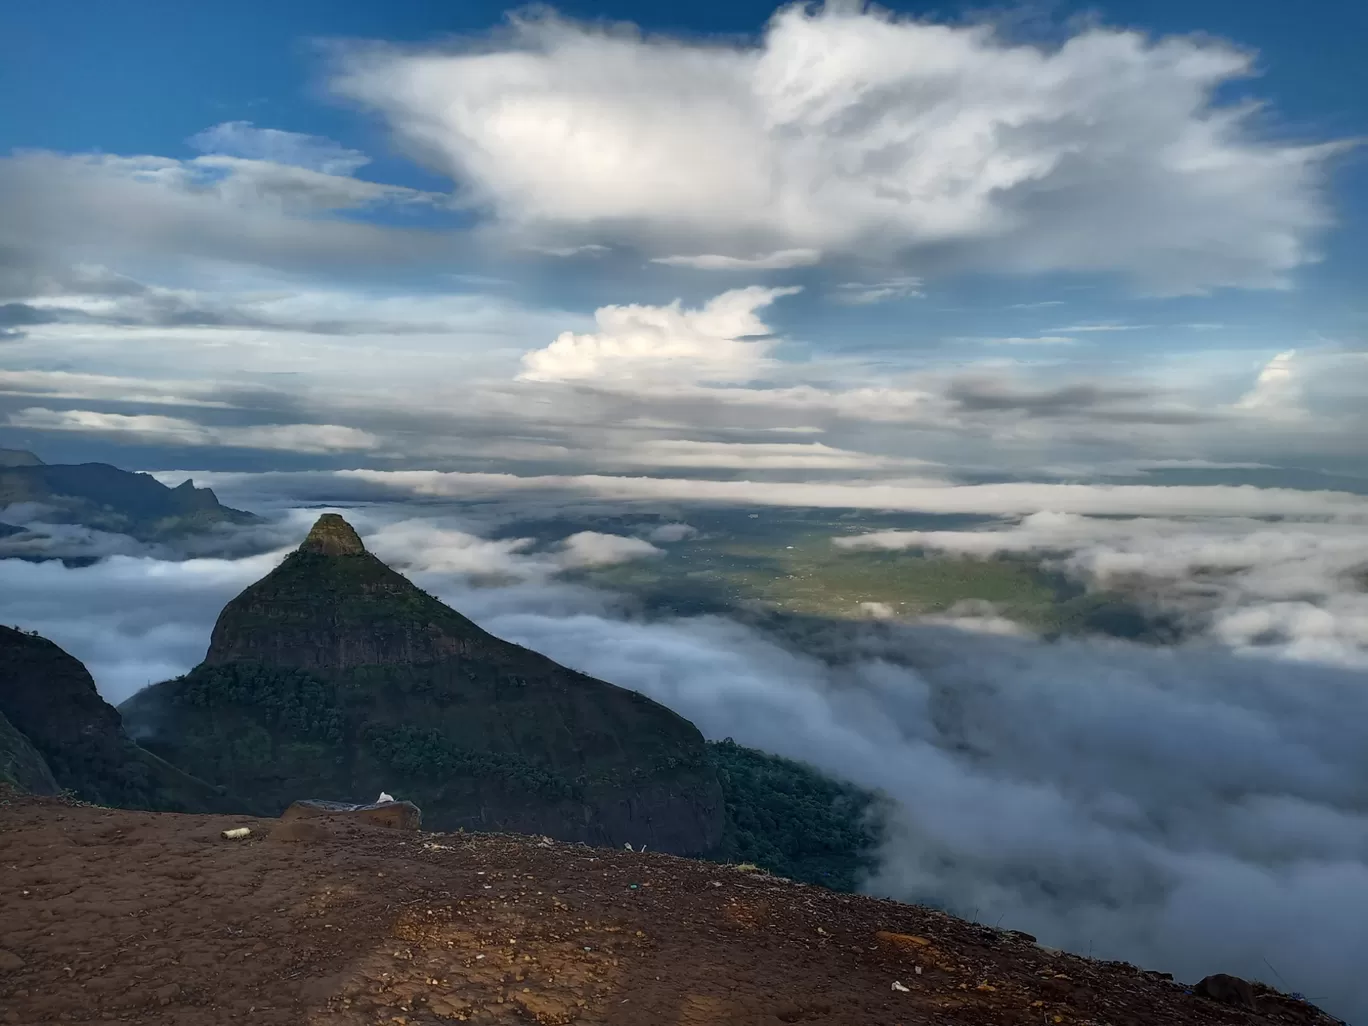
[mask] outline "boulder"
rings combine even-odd
[[[1256,1006],[1252,985],[1243,979],[1223,973],[1206,976],[1193,989],[1194,993],[1218,1002],[1254,1010]]]

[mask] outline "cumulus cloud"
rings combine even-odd
[[[380,446],[380,440],[370,433],[349,426],[330,424],[282,424],[239,427],[231,426],[215,427],[180,418],[148,414],[129,415],[83,410],[56,410],[40,407],[28,407],[8,416],[10,426],[52,431],[67,431],[93,435],[131,436],[154,442],[197,447],[216,446],[315,453],[374,450]]]
[[[561,382],[726,382],[751,380],[766,368],[771,341],[753,341],[750,337],[770,333],[756,312],[781,297],[799,292],[798,288],[747,287],[722,293],[697,309],[684,309],[678,300],[666,306],[604,306],[594,313],[599,331],[581,334],[565,331],[546,347],[523,356],[522,380]]]
[[[366,533],[365,544],[380,558],[402,570],[412,568],[442,574],[505,576],[519,578],[548,576],[555,566],[548,560],[538,560],[524,554],[536,544],[533,538],[485,539],[475,534],[422,518],[406,518],[397,522],[385,524],[374,531]]]
[[[1119,272],[1154,292],[1183,293],[1223,286],[1275,286],[1316,256],[1311,238],[1329,219],[1320,196],[1324,161],[1339,145],[1287,145],[1260,132],[1251,107],[1217,102],[1218,89],[1252,71],[1252,56],[1218,40],[1170,37],[1155,42],[1136,32],[1087,27],[1055,49],[1009,43],[987,26],[949,26],[835,4],[782,8],[756,45],[685,41],[572,22],[553,15],[515,18],[508,34],[458,49],[364,46],[341,51],[333,87],[387,117],[400,146],[454,178],[463,201],[486,210],[513,233],[564,235],[577,230],[659,252],[698,252],[751,260],[754,254],[802,248],[857,255],[937,252],[959,266],[1026,272],[1071,270]]]
[[[686,523],[675,522],[663,524],[653,529],[648,536],[650,541],[668,544],[685,540],[698,535],[697,529]]]
[[[663,555],[663,551],[648,541],[642,539],[584,530],[564,539],[559,557],[562,565],[568,568],[583,568],[609,565]]]

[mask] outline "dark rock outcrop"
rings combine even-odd
[[[123,716],[147,746],[176,764],[249,800],[251,810],[275,816],[304,794],[352,801],[387,790],[420,804],[429,828],[521,831],[612,846],[631,843],[678,854],[711,853],[723,839],[724,803],[716,771],[698,731],[690,722],[642,695],[586,676],[489,634],[372,556],[342,517],[327,513],[280,566],[229,603],[218,618],[204,662],[184,677],[154,685],[123,704]]]
[[[46,638],[7,627],[0,627],[0,713],[42,758],[56,784],[73,791],[84,800],[103,805],[171,811],[213,811],[227,807],[219,790],[191,777],[135,744],[125,733],[117,710],[101,698],[88,671],[79,661]]]
[[[1253,988],[1249,981],[1227,974],[1219,973],[1205,977],[1192,988],[1194,993],[1218,1002],[1253,1010],[1258,1009]]]
[[[34,794],[55,795],[61,790],[42,755],[32,745],[8,720],[4,715],[0,713],[0,782],[8,783]]]

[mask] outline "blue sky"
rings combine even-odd
[[[513,23],[498,4],[243,3],[232,5],[29,5],[0,14],[0,90],[23,100],[0,109],[0,180],[12,209],[1,234],[0,442],[150,465],[223,467],[298,463],[648,469],[662,442],[690,446],[698,473],[720,473],[750,451],[763,469],[904,473],[916,458],[956,468],[1082,472],[1139,461],[1250,462],[1368,474],[1353,443],[1366,390],[1368,165],[1351,141],[1368,135],[1368,77],[1354,45],[1368,29],[1363,5],[1332,2],[1295,21],[1274,3],[1061,4],[994,8],[948,5],[776,12],[770,5],[566,4]],[[638,309],[607,330],[594,312],[612,305]],[[703,305],[727,294],[744,297],[713,317]],[[536,357],[566,331],[560,358]],[[766,337],[736,342],[737,324]]]

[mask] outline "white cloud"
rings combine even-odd
[[[195,268],[221,269],[233,265],[316,270],[343,265],[392,266],[426,259],[452,248],[452,240],[429,232],[364,223],[361,219],[327,216],[343,212],[362,213],[379,208],[446,205],[447,197],[292,165],[212,154],[183,161],[155,156],[77,155],[31,152],[0,158],[0,249],[20,255],[13,282],[0,288],[21,298],[56,281],[56,292],[71,292],[71,263],[173,264],[180,276]]]
[[[332,140],[312,135],[267,128],[259,128],[247,120],[221,123],[194,135],[187,141],[195,148],[206,154],[231,156],[245,159],[307,168],[331,175],[347,175],[370,162],[370,158],[358,151],[347,148]]]
[[[582,245],[555,247],[530,247],[535,251],[545,255],[563,258],[582,255],[598,256],[610,251],[610,247],[599,244],[584,244]]]
[[[143,378],[56,371],[24,370],[0,370],[0,394],[33,395],[49,398],[118,400],[153,405],[174,405],[228,408],[232,404],[208,397],[214,390],[210,382],[171,379],[151,380]]]
[[[618,461],[658,467],[705,467],[743,469],[840,469],[853,470],[914,465],[921,461],[844,450],[819,443],[734,443],[662,439],[643,442]]]
[[[1337,146],[1292,146],[1262,135],[1250,106],[1219,105],[1214,96],[1229,81],[1250,74],[1253,57],[1220,41],[1088,28],[1052,49],[1007,43],[985,26],[948,26],[835,4],[815,9],[792,4],[776,13],[758,45],[691,42],[573,23],[552,16],[515,19],[509,35],[457,50],[361,46],[342,55],[333,87],[387,117],[401,146],[454,178],[464,201],[490,211],[505,229],[532,237],[580,230],[659,252],[700,252],[746,259],[755,253],[798,248],[885,257],[936,245],[958,266],[1026,272],[1071,270],[1119,272],[1155,292],[1188,293],[1218,286],[1274,286],[1315,256],[1310,237],[1329,220],[1321,199],[1323,161]]]
[[[582,568],[617,564],[638,559],[663,555],[663,551],[648,541],[641,539],[591,531],[581,531],[563,540],[559,560],[561,565],[570,568]]]
[[[40,407],[29,407],[11,414],[8,419],[9,426],[46,431],[68,431],[95,435],[132,436],[155,443],[194,446],[223,446],[314,453],[375,450],[380,447],[380,440],[370,433],[348,426],[329,424],[285,424],[238,427],[232,426],[210,426],[183,419],[151,414],[127,415],[84,410],[56,410]]]
[[[648,536],[650,541],[668,544],[685,540],[696,536],[699,532],[689,524],[676,522],[663,524],[653,529]]]
[[[1181,486],[1062,484],[1026,482],[960,485],[941,480],[852,480],[836,482],[717,480],[597,475],[518,476],[510,474],[355,469],[314,475],[319,487],[345,488],[340,482],[356,482],[358,494],[448,497],[568,491],[608,499],[631,500],[647,499],[785,506],[873,509],[1010,516],[1052,511],[1090,515],[1339,517],[1356,522],[1368,521],[1368,497],[1348,493],[1240,486]],[[280,475],[280,481],[300,488],[311,475]]]
[[[1234,649],[1275,650],[1292,657],[1368,667],[1368,543],[1362,519],[1271,523],[1236,515],[1209,519],[1105,519],[1044,510],[1012,524],[970,531],[887,531],[837,538],[834,543],[843,549],[922,549],[961,556],[986,557],[1006,553],[1034,554],[1094,589],[1117,589],[1186,619],[1191,628]]]
[[[1241,398],[1236,405],[1239,409],[1252,410],[1275,416],[1294,416],[1306,412],[1300,407],[1301,393],[1300,384],[1295,375],[1296,350],[1288,350],[1275,355],[1261,370],[1252,389]]]
[[[923,280],[918,277],[903,276],[870,283],[850,282],[837,285],[833,297],[836,301],[852,305],[868,305],[891,300],[921,297]]]
[[[679,266],[702,270],[752,270],[785,269],[812,265],[818,262],[821,256],[820,251],[813,249],[790,249],[749,257],[734,257],[711,254],[688,256],[673,256],[653,258],[651,262],[671,266]]]
[[[403,571],[415,568],[431,573],[469,575],[498,575],[519,578],[538,578],[548,576],[555,568],[547,561],[525,555],[536,542],[529,538],[487,539],[425,519],[407,518],[382,525],[364,535],[365,545],[380,558]]]
[[[602,307],[595,312],[598,332],[579,334],[564,332],[545,348],[524,355],[521,378],[528,381],[612,383],[669,383],[746,381],[764,371],[772,341],[750,341],[746,336],[767,335],[769,330],[756,312],[780,297],[798,292],[798,288],[763,288],[754,286],[721,293],[698,309],[684,309],[678,300],[667,306],[630,305]]]

